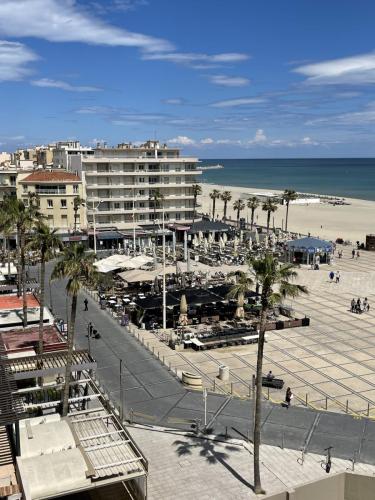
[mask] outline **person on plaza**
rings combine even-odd
[[[366,296],[363,302],[363,312],[368,312],[370,308],[367,297]]]
[[[341,250],[339,250],[338,255],[339,259],[341,259],[343,255],[343,251]]]
[[[362,299],[358,298],[356,304],[356,311],[359,315],[362,311],[362,307],[361,300]]]
[[[275,378],[271,370],[270,370],[267,375],[267,380],[270,380],[271,381]]]
[[[337,285],[340,281],[340,271],[337,271],[336,274],[336,283]]]
[[[293,394],[289,386],[286,391],[285,401],[288,408],[291,404],[291,400],[293,399]]]
[[[355,255],[355,249],[353,249],[352,252],[352,259],[354,259]]]
[[[84,307],[85,305],[84,311],[88,311],[88,300],[86,297],[84,300]]]
[[[331,283],[332,283],[334,278],[335,274],[332,270],[329,274],[329,278]]]
[[[351,311],[353,314],[356,310],[356,302],[354,298],[353,298],[351,302]]]
[[[357,252],[357,260],[360,256],[360,253],[358,249]]]

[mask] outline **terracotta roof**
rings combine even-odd
[[[0,333],[0,336],[5,349],[6,354],[25,351],[32,349],[37,349],[39,338],[39,326],[32,327],[29,327],[22,330],[17,329],[13,329]],[[66,342],[58,330],[55,325],[43,325],[43,345],[45,351],[59,350],[66,349]]]
[[[11,310],[22,309],[23,304],[22,297],[17,297],[17,295],[2,295],[0,298],[0,310]],[[39,307],[39,303],[35,297],[31,294],[27,294],[26,299],[27,307],[31,308],[35,308]]]
[[[75,174],[70,172],[62,171],[35,171],[19,182],[79,182],[82,180]]]

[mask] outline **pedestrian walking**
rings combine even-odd
[[[291,404],[291,400],[293,399],[293,394],[289,386],[286,391],[285,401],[287,406],[287,408],[289,408]]]
[[[332,270],[329,274],[329,278],[331,283],[332,283],[335,276],[335,274]]]
[[[368,312],[370,308],[367,297],[366,296],[363,302],[363,312]]]
[[[360,256],[360,253],[358,249],[357,254],[357,260]]]
[[[339,250],[338,255],[339,259],[341,259],[343,255],[343,251],[341,250]]]
[[[355,255],[355,249],[352,249],[352,259],[354,259]]]
[[[359,315],[362,311],[362,307],[361,300],[362,299],[358,298],[356,304],[356,311]]]
[[[354,313],[355,313],[356,309],[356,302],[354,298],[353,298],[351,302],[351,312]]]
[[[85,305],[84,311],[88,311],[88,300],[86,297],[84,300],[84,307]]]
[[[336,274],[336,283],[337,285],[340,281],[340,271],[337,271]]]

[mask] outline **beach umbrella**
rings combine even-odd
[[[208,241],[211,245],[214,241],[213,234],[210,232],[208,237]]]
[[[207,239],[205,237],[203,240],[204,251],[207,252],[208,250],[209,244]]]
[[[203,239],[203,235],[202,231],[199,231],[198,236],[199,241],[200,243]]]
[[[158,294],[160,293],[159,282],[158,276],[156,276],[154,280],[154,291],[157,295]]]
[[[181,280],[181,286],[184,290],[186,287],[186,280],[185,275],[186,274],[182,273]]]
[[[227,237],[227,233],[225,231],[222,236],[224,243],[225,244],[226,244],[228,239]]]
[[[224,250],[225,246],[224,242],[222,237],[220,235],[219,242],[219,247],[221,251]]]
[[[184,294],[182,294],[180,301],[180,305],[179,324],[182,326],[187,326],[188,322],[187,311],[188,313],[188,308],[187,304],[186,295]]]
[[[239,240],[242,244],[243,240],[243,232],[244,231],[240,230],[239,239]]]
[[[265,249],[268,249],[268,245],[269,247],[268,242],[268,238],[267,236],[264,240],[264,245]]]
[[[255,231],[254,236],[255,236],[255,240],[256,244],[259,244],[259,235],[258,231]]]
[[[250,251],[252,248],[252,239],[250,235],[248,242],[248,244]]]

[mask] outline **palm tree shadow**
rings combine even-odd
[[[209,440],[196,438],[196,439],[191,438],[189,441],[177,440],[173,443],[176,447],[176,453],[180,456],[185,456],[192,455],[192,450],[195,449],[200,448],[199,455],[203,458],[205,458],[208,463],[212,465],[219,463],[223,466],[240,482],[253,491],[255,487],[244,478],[225,460],[229,458],[228,453],[215,449],[215,443]],[[229,452],[237,452],[239,451],[238,447],[228,445],[224,448]]]

